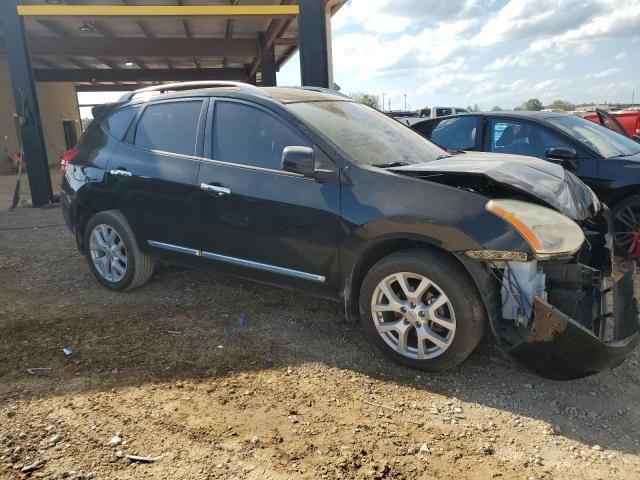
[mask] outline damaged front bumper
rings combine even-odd
[[[466,252],[465,258],[459,257],[476,280],[484,299],[492,329],[500,349],[525,367],[548,379],[565,380],[585,377],[620,365],[640,341],[640,316],[635,291],[636,263],[630,260],[613,264],[612,221],[610,211],[604,205],[600,213],[583,224],[586,240],[580,252],[571,258],[542,261],[518,258],[506,258],[503,252],[497,252],[501,261],[497,261],[486,250],[482,256],[475,252]],[[520,280],[511,277],[519,272]]]
[[[634,294],[635,264],[630,263],[626,272],[607,289],[605,282],[593,277],[594,270],[583,265],[554,266],[546,271],[551,284],[548,301],[535,297],[534,302],[534,314],[527,333],[520,341],[510,344],[507,337],[502,338],[502,349],[518,362],[545,378],[561,380],[581,378],[620,365],[640,340],[639,330],[638,307]],[[613,312],[609,311],[611,294],[613,298]]]

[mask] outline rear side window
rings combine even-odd
[[[117,139],[122,140],[122,139],[138,110],[136,106],[130,108],[120,109],[113,113],[102,122],[102,127]]]
[[[436,115],[437,117],[444,116],[448,116],[453,114],[453,110],[450,108],[437,108],[436,111]]]
[[[288,146],[310,146],[308,142],[301,137],[285,124],[261,110],[241,103],[218,101],[215,106],[213,145],[213,154],[215,159],[239,164],[281,170],[281,159],[284,148]]]
[[[431,132],[430,139],[438,145],[448,148],[463,150],[474,150],[476,144],[477,122],[477,117],[473,116],[461,116],[463,117],[452,118],[441,120]]]
[[[168,102],[146,106],[137,125],[134,143],[138,147],[147,149],[193,156],[196,152],[197,133],[202,106],[202,102],[198,100],[192,101]]]

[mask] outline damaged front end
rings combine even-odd
[[[503,250],[515,246],[482,231],[482,243],[487,249],[458,252],[458,257],[466,266],[481,291],[499,347],[520,363],[542,376],[553,379],[576,379],[618,366],[638,343],[640,326],[634,288],[635,262],[612,263],[612,219],[609,211],[583,182],[559,166],[534,158],[473,152],[424,163],[391,168],[396,173],[477,193],[488,199],[485,209],[511,226],[524,242],[514,250]]]
[[[560,380],[581,378],[620,365],[638,343],[640,326],[634,288],[635,263],[630,261],[612,264],[611,221],[609,212],[604,206],[599,214],[582,225],[586,240],[579,252],[569,258],[551,258],[543,260],[518,258],[517,261],[484,259],[499,295],[494,295],[497,305],[493,305],[490,321],[500,349],[520,363],[543,377]],[[467,252],[467,256],[478,258],[478,252]]]

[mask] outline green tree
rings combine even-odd
[[[543,106],[542,102],[538,99],[537,98],[533,98],[528,100],[521,106],[521,110],[530,111],[538,111],[542,110]]]
[[[354,92],[347,95],[353,100],[359,102],[371,107],[379,109],[380,107],[380,99],[378,95],[371,94],[363,92]]]
[[[334,82],[333,86],[333,90],[335,90],[339,92],[341,91],[341,88],[338,84]]]
[[[499,106],[495,106],[491,108],[491,111],[494,112],[499,112],[504,110]]]
[[[556,100],[555,100],[549,105],[545,108],[551,109],[555,109],[569,111],[575,110],[575,105],[570,102],[565,100],[558,99]]]

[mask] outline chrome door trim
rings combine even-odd
[[[199,250],[165,243],[151,240],[147,242],[150,246],[154,247],[179,253],[190,254],[190,255],[201,256],[202,252]]]
[[[268,264],[223,255],[210,252],[202,251],[202,256],[207,259],[219,261],[236,265],[257,269],[274,273],[286,275],[302,279],[323,283],[326,281],[325,276],[318,275]]]
[[[301,279],[322,283],[326,282],[326,277],[321,275],[313,274],[283,267],[276,266],[239,258],[227,256],[223,255],[180,246],[151,240],[147,241],[150,246],[179,253],[201,256],[207,259],[236,265],[289,276]]]

